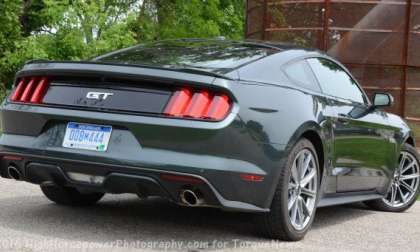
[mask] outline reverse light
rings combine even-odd
[[[227,95],[209,91],[207,90],[200,90],[194,91],[188,88],[183,88],[174,92],[169,102],[164,111],[164,115],[174,117],[199,119],[215,121],[219,121],[225,118],[230,110],[232,103]]]
[[[12,102],[18,102],[27,103],[38,104],[42,103],[42,101],[48,89],[49,85],[49,81],[47,77],[28,77],[26,78],[22,78],[19,82],[13,94],[10,98]]]
[[[105,177],[103,176],[99,176],[87,174],[72,172],[68,172],[67,174],[71,180],[92,184],[99,185],[104,183]]]

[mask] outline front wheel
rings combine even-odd
[[[398,167],[395,170],[387,195],[382,199],[366,202],[366,204],[376,210],[392,212],[401,212],[406,210],[412,206],[416,201],[420,191],[420,159],[416,149],[408,144],[405,144],[402,149],[400,154]]]
[[[257,216],[257,223],[262,234],[267,238],[291,241],[301,240],[305,235],[309,229],[314,219],[319,192],[319,163],[315,149],[311,142],[306,139],[301,139],[293,148],[288,158],[286,166],[282,169],[278,185],[270,208],[270,212]]]

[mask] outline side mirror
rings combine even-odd
[[[387,93],[375,93],[373,99],[373,106],[377,108],[380,107],[388,107],[393,105],[394,101],[394,99],[392,95]]]

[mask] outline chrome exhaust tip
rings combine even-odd
[[[180,192],[180,196],[181,202],[189,206],[197,206],[202,205],[204,201],[201,196],[199,192],[194,192],[196,191],[185,189],[187,190],[183,190]]]
[[[10,165],[7,170],[8,172],[9,177],[18,181],[21,181],[22,179],[22,175],[18,168],[16,166],[12,165]]]

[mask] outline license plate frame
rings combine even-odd
[[[108,149],[111,136],[113,130],[112,126],[83,123],[69,122],[66,127],[65,135],[64,136],[62,146],[65,148],[84,150],[94,151],[99,152],[106,152]]]

